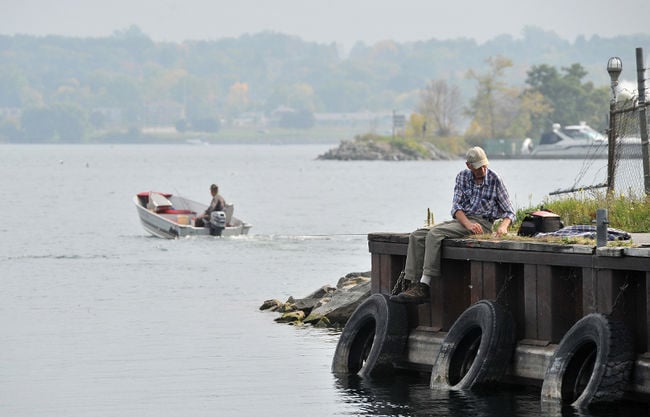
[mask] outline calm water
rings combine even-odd
[[[540,416],[549,414],[541,410],[536,388],[477,394],[431,392],[426,378],[402,376],[379,382],[336,379],[329,370],[338,335],[334,331],[274,324],[275,314],[257,310],[265,299],[304,296],[350,272],[370,270],[366,233],[381,231],[408,232],[424,223],[428,206],[439,220],[448,219],[454,175],[464,166],[461,161],[415,162],[342,162],[314,160],[331,146],[0,146],[0,188],[5,199],[0,210],[0,416],[123,416],[329,416],[333,415]],[[235,214],[254,225],[250,236],[226,239],[206,238],[168,241],[147,236],[140,225],[131,200],[134,193],[149,190],[168,191],[208,202],[210,182],[218,182],[227,201],[236,203]],[[540,202],[549,191],[570,186],[582,166],[574,161],[493,161],[491,167],[502,174],[518,207]],[[580,415],[617,415],[618,409],[601,414]]]

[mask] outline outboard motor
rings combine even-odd
[[[210,215],[210,220],[209,225],[210,231],[210,235],[215,236],[221,236],[222,232],[226,225],[226,216],[225,212],[221,211],[213,211]]]

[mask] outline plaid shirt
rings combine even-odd
[[[471,170],[467,169],[460,172],[456,178],[451,214],[454,218],[456,211],[461,210],[468,216],[484,217],[491,221],[508,217],[514,223],[516,216],[506,188],[498,174],[488,168],[486,175],[482,184],[476,184]]]

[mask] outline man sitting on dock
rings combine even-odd
[[[495,220],[502,219],[494,233],[497,237],[507,233],[509,227],[515,219],[515,213],[506,188],[499,175],[487,167],[488,159],[483,149],[477,146],[468,150],[466,156],[466,165],[468,169],[461,171],[456,178],[451,212],[453,219],[436,225],[430,228],[422,228],[410,233],[405,270],[405,277],[411,284],[407,290],[396,295],[391,296],[389,300],[401,303],[424,303],[430,301],[430,282],[441,277],[441,257],[442,241],[446,238],[460,238],[475,234],[491,233]],[[419,282],[415,282],[418,276],[421,276]]]

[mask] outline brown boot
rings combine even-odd
[[[399,294],[391,296],[389,300],[399,303],[405,303],[420,304],[430,302],[430,286],[421,282],[418,282],[413,284],[405,291]]]

